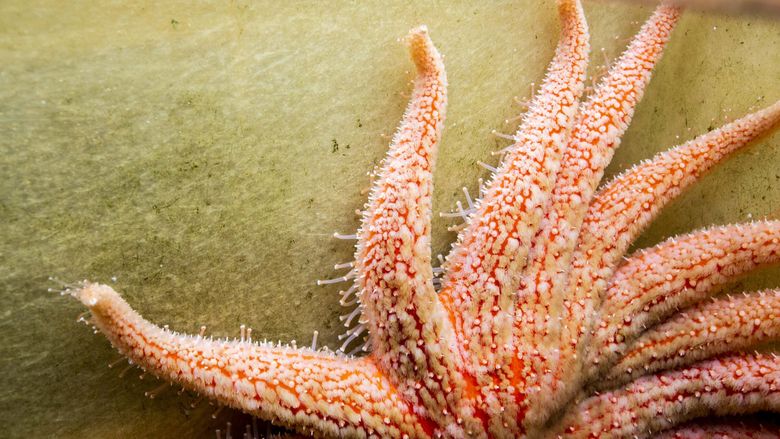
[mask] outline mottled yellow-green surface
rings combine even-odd
[[[450,210],[465,184],[474,192],[477,178],[488,173],[474,164],[506,143],[489,135],[491,130],[512,131],[503,121],[519,113],[512,96],[527,97],[531,82],[540,81],[559,33],[553,1],[452,2],[264,2],[233,1],[190,4],[179,2],[58,2],[7,0],[0,3],[0,409],[0,437],[159,437],[210,436],[226,419],[212,421],[207,403],[191,411],[173,390],[152,401],[142,394],[158,384],[105,366],[116,357],[104,339],[74,321],[82,308],[75,302],[46,291],[50,274],[67,281],[86,278],[104,282],[116,275],[116,288],[148,319],[193,333],[204,323],[214,335],[236,335],[241,322],[253,327],[257,336],[308,343],[315,328],[332,347],[339,332],[336,287],[315,287],[314,280],[333,276],[331,265],[351,259],[350,244],[329,238],[333,231],[354,231],[368,172],[381,158],[406,102],[412,67],[398,39],[412,26],[425,23],[445,57],[451,83],[449,114],[436,175],[435,211]],[[780,23],[767,19],[689,13],[682,20],[611,169],[611,174],[757,106],[780,99]],[[671,207],[640,241],[645,246],[669,235],[708,225],[780,215],[780,134],[775,133],[725,165]],[[594,67],[616,56],[650,10],[633,4],[587,1],[585,5],[593,36]],[[444,252],[454,237],[439,218],[435,219],[435,252]],[[777,268],[752,281],[750,287],[780,285]]]

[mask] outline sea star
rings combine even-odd
[[[745,351],[780,334],[780,291],[763,291],[736,298],[712,298],[716,287],[747,271],[780,261],[780,222],[768,221],[714,228],[678,237],[624,258],[629,245],[660,210],[708,169],[780,121],[780,102],[660,154],[596,190],[680,14],[677,8],[661,4],[585,102],[581,103],[589,49],[587,25],[579,0],[558,1],[563,33],[548,72],[503,160],[477,202],[470,201],[465,223],[444,266],[444,278],[436,279],[431,263],[430,241],[432,172],[445,115],[447,81],[442,59],[423,26],[411,31],[407,39],[417,71],[413,94],[363,212],[352,276],[362,315],[360,330],[369,329],[370,353],[362,359],[327,351],[256,343],[249,340],[223,341],[172,332],[144,320],[109,286],[87,282],[68,292],[89,308],[92,322],[122,354],[147,372],[245,412],[298,431],[322,436],[377,437],[641,437],[661,432],[667,437],[696,437],[708,434],[767,435],[767,429],[748,420],[706,427],[693,418],[780,410],[780,357]]]

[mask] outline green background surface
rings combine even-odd
[[[255,337],[307,343],[316,328],[322,341],[334,347],[340,331],[337,287],[315,287],[315,279],[333,277],[332,264],[351,260],[351,244],[329,238],[334,231],[351,233],[358,224],[354,211],[363,205],[368,171],[379,162],[405,106],[413,70],[404,46],[396,41],[412,27],[424,23],[444,55],[450,81],[450,106],[436,173],[435,212],[450,210],[465,184],[475,193],[477,178],[488,175],[475,161],[496,162],[489,154],[507,143],[490,135],[491,130],[514,131],[503,121],[521,112],[512,97],[527,98],[532,82],[540,82],[557,40],[559,27],[553,1],[429,2],[150,2],[64,2],[7,0],[0,3],[0,380],[0,424],[4,437],[151,437],[212,436],[230,413],[211,419],[214,408],[203,404],[191,410],[173,390],[152,401],[142,394],[158,384],[105,366],[117,357],[105,340],[74,320],[82,310],[75,301],[47,292],[49,275],[68,281],[84,279],[107,282],[116,275],[115,288],[149,320],[191,333],[204,323],[212,335],[235,336],[241,323],[254,327]],[[758,17],[731,17],[690,12],[683,17],[608,174],[616,172],[746,112],[780,99],[780,23]],[[719,168],[667,210],[641,238],[640,246],[699,227],[780,215],[780,134],[774,133]],[[584,3],[592,32],[592,72],[617,55],[651,10],[635,4],[591,1]],[[780,286],[776,268],[741,282],[735,289]],[[435,218],[434,253],[444,252],[456,235],[446,231],[447,221]]]

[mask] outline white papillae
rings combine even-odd
[[[380,436],[399,437],[405,434],[412,437],[425,435],[418,418],[388,380],[371,361],[344,357],[329,353],[241,341],[214,340],[200,336],[181,335],[158,327],[143,319],[108,285],[87,284],[73,294],[92,312],[91,321],[118,350],[138,366],[164,380],[176,383],[228,406],[303,432],[315,431],[326,435],[366,436],[373,433]]]
[[[670,239],[650,249],[642,251],[628,259],[617,271],[606,294],[605,304],[602,308],[588,360],[590,364],[600,363],[601,368],[608,368],[626,349],[627,344],[632,342],[649,327],[670,316],[678,310],[710,298],[720,286],[759,267],[780,263],[780,221],[767,221],[748,224],[717,227]]]
[[[659,210],[713,166],[774,126],[780,117],[779,102],[641,163],[596,192],[597,186],[672,32],[680,11],[661,4],[585,103],[580,104],[589,50],[587,23],[578,0],[557,0],[563,31],[545,78],[502,161],[479,200],[468,199],[470,215],[444,265],[441,293],[435,291],[430,244],[433,171],[446,110],[447,80],[442,59],[423,26],[412,30],[406,40],[418,72],[410,101],[372,188],[358,234],[335,236],[357,239],[356,262],[336,265],[350,274],[321,284],[354,279],[353,287],[342,293],[341,303],[360,305],[343,319],[361,321],[349,334],[368,331],[370,352],[364,359],[311,349],[252,342],[245,327],[239,340],[228,341],[178,334],[146,322],[109,286],[88,283],[68,292],[90,309],[92,323],[134,364],[167,382],[179,384],[213,400],[304,434],[322,437],[457,438],[630,438],[767,437],[768,429],[739,416],[759,411],[780,412],[780,359],[774,355],[750,353],[756,346],[780,338],[780,290],[716,297],[720,285],[758,268],[780,262],[780,220],[716,227],[674,238],[624,259],[628,247]],[[697,416],[732,416],[718,425],[697,424]]]
[[[632,343],[627,351],[607,376],[606,380],[612,387],[632,380],[648,373],[678,368],[726,352],[741,350],[780,338],[780,326],[776,323],[780,318],[780,290],[772,290],[719,299],[689,308],[666,321],[648,330]]]
[[[664,432],[656,436],[656,439],[777,439],[780,429],[780,425],[755,420],[731,422],[719,422],[711,420],[706,420],[701,422],[694,422],[686,424]]]
[[[641,378],[619,390],[603,393],[584,400],[563,423],[566,427],[560,433],[561,438],[647,437],[649,432],[667,429],[694,417],[708,415],[723,415],[780,410],[780,356],[755,354],[727,357],[703,362],[687,368]]]
[[[680,14],[677,8],[664,5],[658,7],[581,108],[580,118],[575,125],[563,155],[561,167],[553,192],[549,209],[534,240],[530,255],[530,262],[521,284],[515,322],[515,327],[522,344],[518,346],[518,355],[527,356],[534,379],[529,385],[535,390],[530,394],[531,422],[544,421],[547,413],[556,409],[572,396],[577,386],[576,380],[561,380],[562,377],[578,373],[580,366],[577,358],[578,338],[566,331],[574,323],[576,331],[585,323],[581,320],[563,325],[552,317],[563,317],[563,307],[570,307],[568,288],[569,268],[582,222],[598,183],[633,115],[634,109],[650,79],[653,68],[660,57]]]

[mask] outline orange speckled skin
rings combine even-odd
[[[645,437],[660,433],[668,437],[768,437],[767,428],[749,423],[697,424],[694,418],[780,410],[780,360],[776,356],[745,353],[757,344],[780,336],[780,292],[771,290],[707,302],[719,285],[757,267],[780,262],[780,222],[767,221],[713,228],[670,240],[626,258],[629,245],[664,206],[718,162],[776,125],[780,117],[780,102],[662,154],[626,172],[598,192],[597,187],[679,17],[679,9],[661,4],[586,101],[582,99],[589,48],[587,24],[579,0],[558,0],[563,34],[550,68],[501,163],[473,208],[444,266],[441,290],[435,288],[430,246],[433,170],[446,112],[447,80],[442,59],[423,26],[412,30],[406,40],[418,71],[411,99],[371,191],[360,228],[353,269],[362,322],[369,331],[370,354],[364,358],[245,340],[226,341],[175,333],[144,320],[111,287],[86,282],[70,293],[90,309],[92,322],[124,356],[148,372],[244,412],[306,434],[327,437],[455,438],[564,437],[580,438]]]

